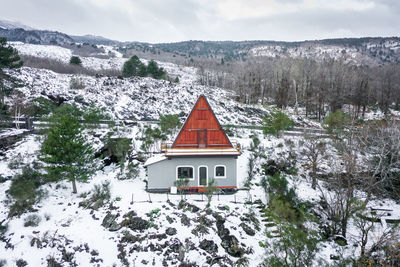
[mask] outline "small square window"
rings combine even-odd
[[[193,179],[193,167],[178,167],[177,170],[177,178],[180,179]]]
[[[215,177],[218,178],[224,178],[225,176],[225,166],[216,166],[215,169]]]

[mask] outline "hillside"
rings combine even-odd
[[[282,111],[295,126],[291,130],[268,134],[259,129],[265,118],[273,115],[277,107],[273,105],[245,104],[236,101],[237,95],[231,91],[199,84],[198,69],[159,61],[170,77],[179,77],[178,83],[146,77],[125,78],[116,76],[76,74],[62,74],[46,69],[27,67],[7,72],[22,81],[24,85],[17,89],[26,103],[38,103],[39,112],[49,113],[60,105],[70,104],[82,110],[91,106],[102,109],[116,125],[95,124],[83,131],[97,154],[94,162],[98,169],[88,182],[78,182],[78,194],[71,194],[71,185],[68,181],[48,182],[39,185],[40,195],[29,211],[10,217],[14,200],[10,191],[12,184],[29,166],[43,174],[46,165],[41,160],[39,151],[44,138],[43,131],[25,132],[0,152],[0,191],[5,193],[0,196],[0,266],[249,266],[268,265],[276,260],[285,258],[283,246],[289,244],[288,253],[303,266],[343,266],[360,263],[360,255],[366,250],[370,260],[397,260],[399,234],[396,222],[400,221],[400,207],[396,187],[389,184],[374,186],[383,190],[368,191],[358,180],[345,180],[369,177],[370,168],[383,147],[397,156],[399,129],[396,124],[386,128],[392,132],[383,131],[362,140],[366,151],[345,133],[361,136],[365,132],[351,132],[353,125],[338,133],[330,133],[323,129],[321,122],[307,118],[304,107],[287,108]],[[205,94],[219,121],[224,125],[229,138],[241,143],[242,153],[238,158],[238,191],[233,194],[214,194],[207,209],[206,195],[198,194],[185,195],[146,193],[147,174],[143,164],[148,157],[159,153],[161,140],[148,136],[148,127],[157,128],[160,115],[177,113],[182,123],[200,94]],[[54,60],[66,64],[74,53],[73,49],[57,46],[20,43],[11,43],[22,55]],[[96,73],[102,70],[120,70],[125,60],[117,47],[103,45],[102,49],[115,55],[104,58],[89,56],[81,57],[83,67]],[[128,150],[122,161],[110,147],[111,140],[129,139]],[[372,107],[366,110],[365,122],[386,117],[378,108]],[[390,175],[399,167],[398,157],[393,156],[385,180],[393,182]],[[310,157],[320,146],[317,168],[314,174]],[[2,129],[1,140],[12,133],[21,134],[22,130]],[[6,97],[6,104],[13,106],[16,97]],[[345,218],[341,217],[344,206],[351,207]],[[168,140],[173,140],[178,129],[166,135]],[[391,109],[392,119],[399,119],[399,112]],[[340,181],[353,181],[350,186],[336,185]],[[377,140],[391,140],[383,146]],[[313,178],[317,179],[317,186],[313,188]],[[46,121],[41,120],[41,127],[46,127]],[[366,207],[357,204],[365,201]],[[361,232],[370,226],[367,233]],[[366,146],[372,139],[373,145]]]

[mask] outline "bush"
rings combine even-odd
[[[77,56],[72,56],[70,59],[69,63],[75,65],[81,65],[82,63],[81,59]]]
[[[334,112],[329,113],[324,119],[323,123],[323,127],[328,130],[329,133],[340,132],[344,129],[344,127],[350,123],[350,117],[339,109]]]
[[[35,214],[30,214],[32,215],[28,215],[24,220],[24,227],[32,227],[30,226],[34,227],[38,226],[41,220],[41,217]]]
[[[28,264],[25,260],[21,259],[18,259],[16,262],[16,266],[19,267],[24,267],[28,265]]]
[[[85,84],[82,78],[78,77],[72,77],[70,80],[70,89],[83,89],[85,88]]]
[[[263,123],[263,130],[264,134],[272,134],[277,135],[282,131],[287,130],[293,127],[294,126],[294,122],[284,113],[280,110],[272,110],[269,115],[264,118]]]
[[[56,107],[56,105],[51,101],[43,97],[39,97],[32,100],[33,109],[34,109],[33,115],[36,116],[40,116],[47,115],[53,112]]]
[[[40,200],[43,195],[43,191],[38,189],[42,185],[43,181],[42,175],[29,167],[24,167],[21,174],[15,176],[12,180],[10,188],[7,193],[16,201],[11,205],[9,213],[9,217],[18,216],[22,214],[27,211],[32,211],[32,206]]]
[[[165,115],[161,115],[159,119],[160,123],[160,127],[162,132],[166,134],[169,134],[174,133],[172,132],[182,126],[178,115],[177,114],[171,115],[173,114],[169,114]]]
[[[106,112],[106,108],[103,107],[101,108],[96,107],[93,103],[89,107],[84,109],[83,119],[87,122],[90,123],[97,123],[101,120],[109,120],[112,118]]]
[[[110,190],[111,190],[109,181],[104,181],[103,183],[99,185],[95,185],[91,193],[91,194],[90,198],[79,203],[79,206],[81,206],[95,210],[96,210],[108,203],[111,197],[111,193]]]
[[[109,137],[107,141],[107,142],[106,146],[110,154],[111,155],[115,156],[122,167],[125,161],[126,157],[132,150],[131,143],[132,145],[131,139],[127,138],[113,138]]]
[[[284,175],[279,174],[281,173],[276,173],[275,175],[271,176],[267,176],[267,182],[265,186],[267,186],[265,188],[268,193],[270,202],[274,200],[278,200],[289,203],[292,207],[296,205],[297,197],[294,189],[288,187],[288,182]]]

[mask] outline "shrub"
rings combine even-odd
[[[172,132],[180,127],[181,127],[181,123],[177,114],[171,115],[173,114],[169,114],[165,115],[161,115],[160,118],[160,127],[162,132],[166,134],[169,134],[174,133]]]
[[[10,188],[7,193],[13,198],[14,202],[11,206],[9,213],[9,217],[18,216],[22,214],[27,211],[32,211],[32,206],[37,202],[38,202],[43,195],[43,191],[38,188],[42,185],[43,181],[42,175],[36,171],[29,167],[24,167],[21,174],[15,176],[12,180]]]
[[[25,260],[21,259],[18,259],[16,262],[16,266],[19,267],[24,267],[28,265],[28,264]]]
[[[350,117],[339,109],[334,112],[329,113],[324,119],[323,123],[323,127],[328,130],[329,133],[340,132],[344,129],[344,127],[350,123]]]
[[[35,214],[30,214],[32,215],[28,215],[24,220],[24,227],[32,227],[30,226],[34,227],[38,226],[41,220],[41,218],[40,216]]]
[[[84,109],[83,114],[83,118],[86,122],[91,123],[97,123],[101,120],[109,120],[112,118],[106,113],[106,109],[105,107],[99,108],[97,107],[93,104],[90,105],[90,106]]]
[[[34,109],[33,115],[36,116],[40,116],[47,115],[53,112],[56,107],[56,105],[51,101],[43,97],[39,97],[32,100],[33,109]]]
[[[289,189],[288,185],[288,181],[287,181],[285,176],[280,174],[281,173],[276,173],[275,175],[271,176],[267,176],[265,187],[265,188],[269,195],[269,198],[270,202],[275,201],[273,200],[278,200],[289,203],[292,207],[296,205],[297,197],[294,189],[292,188]]]
[[[75,65],[81,65],[82,63],[81,59],[77,56],[72,56],[70,59],[69,63]]]
[[[107,141],[107,145],[106,145],[110,154],[116,157],[121,166],[122,167],[128,154],[128,153],[132,151],[131,142],[132,144],[131,139],[127,138],[113,138],[109,137]]]
[[[72,77],[70,80],[70,89],[83,89],[85,88],[85,84],[82,78],[78,77]]]
[[[280,110],[272,110],[269,115],[264,118],[263,123],[263,130],[264,134],[272,134],[277,135],[282,131],[287,130],[293,127],[294,126],[294,122],[284,113]]]
[[[139,162],[134,163],[132,162],[127,165],[127,169],[126,176],[125,174],[126,179],[136,179],[139,175]]]
[[[101,184],[95,185],[91,193],[91,194],[90,198],[79,203],[79,206],[81,206],[95,210],[96,210],[105,205],[109,201],[111,197],[111,193],[110,190],[111,190],[109,181],[105,181]]]

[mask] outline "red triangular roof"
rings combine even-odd
[[[211,108],[205,96],[204,95],[200,95],[197,101],[179,133],[174,142],[171,148],[231,148],[233,147],[231,143],[222,128],[219,122]]]

